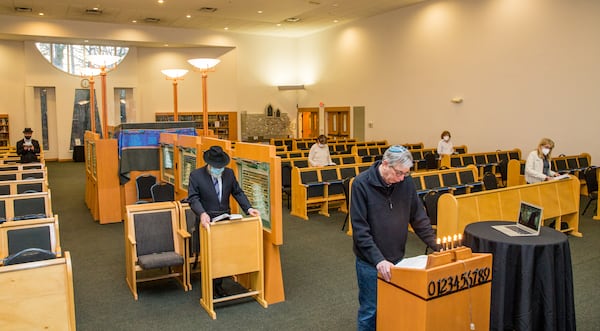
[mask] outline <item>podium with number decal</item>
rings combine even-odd
[[[492,276],[492,255],[473,253],[466,247],[460,247],[455,249],[429,255],[426,269],[417,269],[396,267],[392,269],[391,283],[378,278],[377,330],[489,330],[491,284]]]

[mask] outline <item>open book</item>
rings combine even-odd
[[[244,217],[240,214],[231,214],[226,213],[222,214],[213,218],[212,218],[211,222],[217,222],[223,220],[230,220],[241,219]]]
[[[417,256],[408,258],[404,258],[394,266],[398,267],[401,267],[415,269],[426,269],[427,262],[428,260],[428,256],[426,255],[421,255]]]
[[[550,180],[558,180],[566,178],[569,178],[569,174],[563,174],[558,176],[552,177],[550,177]]]

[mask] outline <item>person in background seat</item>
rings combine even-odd
[[[33,129],[27,127],[23,130],[24,138],[18,141],[16,145],[17,150],[17,154],[21,157],[21,163],[25,163],[38,162],[38,158],[37,156],[41,151],[40,146],[38,141],[32,138]]]
[[[438,155],[442,156],[443,155],[451,155],[454,153],[454,149],[453,144],[451,140],[451,135],[449,131],[443,131],[441,134],[441,139],[438,143],[437,151]]]
[[[551,153],[555,145],[551,139],[547,138],[542,138],[536,150],[531,151],[526,160],[525,169],[525,179],[528,184],[541,182],[549,180],[552,177],[558,176],[559,174],[551,170]]]
[[[330,156],[329,148],[327,144],[327,139],[325,135],[321,135],[317,137],[317,142],[311,146],[309,153],[308,160],[310,167],[318,167],[331,165],[335,165]]]

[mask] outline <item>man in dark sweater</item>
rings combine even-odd
[[[378,272],[386,282],[391,280],[391,268],[404,257],[409,223],[419,238],[434,250],[439,250],[430,221],[418,196],[410,172],[413,162],[411,153],[401,145],[394,145],[387,149],[381,161],[377,161],[366,171],[357,176],[352,185],[350,212],[353,234],[353,249],[356,256],[356,265],[359,294],[358,330],[375,330],[377,306],[377,278]]]

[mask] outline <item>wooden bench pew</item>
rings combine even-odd
[[[370,167],[370,163],[357,163],[351,164],[322,167],[314,167],[302,168],[294,167],[292,170],[292,199],[291,214],[302,218],[308,221],[308,212],[317,211],[322,215],[329,216],[329,208],[338,208],[342,211],[346,211],[345,200],[345,196],[342,183],[345,178],[353,177]]]
[[[36,248],[52,252],[55,256],[60,257],[62,253],[60,242],[58,216],[42,218],[12,222],[5,222],[0,225],[0,264],[4,264],[5,259],[10,256],[30,248]]]
[[[65,252],[63,257],[54,259],[0,267],[0,302],[11,302],[3,306],[2,314],[10,318],[0,319],[0,329],[5,330],[76,330],[75,309],[71,260],[69,252]]]
[[[477,170],[475,166],[471,165],[463,168],[452,168],[441,170],[437,170],[421,172],[416,172],[411,175],[417,189],[417,193],[420,197],[432,191],[444,193],[449,192],[457,195],[480,191],[483,187],[482,183],[476,180]]]
[[[46,190],[48,191],[36,193],[28,193],[2,196],[0,200],[0,223],[4,222],[17,221],[32,219],[52,217],[53,216],[51,207],[50,190]]]
[[[439,237],[463,233],[465,226],[471,223],[490,220],[516,220],[520,203],[524,201],[543,207],[543,220],[555,219],[555,229],[579,237],[583,236],[578,229],[579,218],[580,186],[578,179],[572,175],[567,179],[543,182],[534,184],[520,185],[456,196],[449,194],[443,194],[438,200],[437,233]],[[567,224],[565,229],[561,228],[562,223]]]
[[[0,196],[9,195],[14,195],[18,194],[29,193],[44,192],[48,190],[48,187],[46,179],[30,179],[26,180],[0,181]]]
[[[0,164],[0,173],[6,171],[14,171],[33,170],[40,170],[45,168],[45,164],[43,163],[27,163],[23,164],[20,163],[16,164]]]
[[[5,171],[0,171],[0,182],[3,181],[25,180],[28,179],[47,179],[47,172],[46,168],[42,169],[31,169],[27,170]]]

